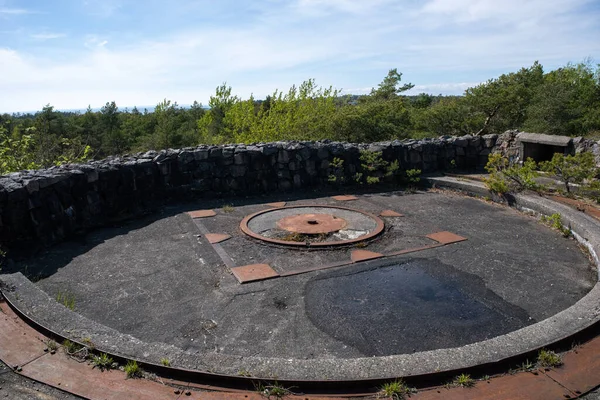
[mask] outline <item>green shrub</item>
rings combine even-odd
[[[539,172],[536,170],[537,166],[534,160],[529,158],[524,162],[522,166],[516,165],[510,165],[509,160],[498,153],[494,153],[489,155],[485,169],[489,174],[488,178],[484,178],[484,182],[490,191],[500,194],[505,194],[509,192],[519,192],[527,189],[532,190],[540,190],[543,188],[534,181],[539,176]]]
[[[330,163],[330,173],[328,179],[329,183],[340,184],[345,183],[344,165],[344,160],[335,156]]]
[[[594,155],[588,151],[574,155],[567,155],[555,153],[550,161],[541,162],[540,166],[542,170],[552,174],[563,181],[567,194],[571,194],[571,184],[581,184],[586,181],[590,181],[599,174],[596,165]]]
[[[548,217],[543,215],[542,214],[541,221],[544,223],[557,230],[565,237],[571,236],[572,232],[570,228],[563,225],[561,214],[555,213]]]

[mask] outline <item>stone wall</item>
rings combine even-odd
[[[436,139],[395,141],[365,145],[333,142],[284,142],[250,145],[201,146],[177,150],[153,151],[87,163],[67,165],[41,170],[19,172],[0,177],[0,244],[4,247],[31,242],[46,244],[56,243],[83,230],[103,225],[108,221],[136,215],[170,199],[194,196],[232,196],[298,190],[327,185],[332,171],[331,161],[336,157],[344,160],[344,174],[347,182],[353,182],[354,173],[361,171],[360,150],[381,151],[385,161],[398,160],[400,167],[399,174],[406,170],[416,168],[428,173],[446,169],[452,166],[464,170],[481,170],[496,145],[497,135],[482,136],[444,137]]]

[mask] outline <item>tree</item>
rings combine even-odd
[[[574,155],[566,155],[559,153],[555,153],[551,161],[541,162],[540,166],[542,170],[553,174],[564,182],[565,188],[569,195],[571,192],[571,184],[580,184],[586,181],[590,181],[599,173],[593,153],[588,152],[584,152]]]
[[[33,169],[41,167],[35,160],[35,140],[34,136],[30,134],[26,134],[17,139],[9,137],[7,129],[0,125],[0,175],[27,169]]]
[[[413,109],[411,114],[413,127],[418,132],[430,132],[437,136],[448,135],[464,135],[473,132],[481,123],[481,118],[471,114],[469,106],[463,97],[444,97],[426,108]]]
[[[102,147],[105,154],[120,154],[129,149],[127,138],[120,129],[119,112],[118,108],[115,102],[114,101],[108,102],[101,108],[99,121],[102,131]]]
[[[595,70],[589,61],[575,65],[571,64],[550,72],[544,76],[544,81],[537,89],[527,109],[528,117],[523,127],[528,130],[553,134],[558,134],[574,136],[581,135],[594,131],[600,131],[600,69],[597,65]]]
[[[521,127],[526,118],[526,110],[537,88],[543,81],[543,67],[536,61],[531,67],[522,69],[515,73],[504,74],[495,79],[491,79],[484,83],[465,90],[465,101],[471,108],[471,112],[481,116],[482,123],[476,134],[481,135],[485,133],[501,133],[508,129],[516,129]]]
[[[399,87],[402,77],[402,73],[397,72],[396,68],[389,70],[387,75],[379,85],[377,89],[373,88],[370,95],[371,99],[376,100],[390,100],[397,97],[401,93],[411,89],[415,86],[411,83],[407,83]]]
[[[209,111],[204,114],[198,122],[198,127],[201,139],[205,143],[221,143],[231,139],[226,133],[224,128],[223,121],[227,112],[234,104],[241,100],[236,96],[231,96],[232,88],[225,83],[217,87],[215,95],[210,97],[209,102]]]

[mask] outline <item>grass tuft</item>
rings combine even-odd
[[[553,351],[542,349],[538,354],[538,358],[537,362],[540,367],[552,368],[561,366],[563,364],[560,356]]]
[[[53,340],[52,339],[48,339],[45,343],[49,351],[56,351],[58,348],[58,344]]]
[[[222,208],[223,212],[226,213],[231,213],[235,211],[235,207],[234,209],[233,205],[227,204],[229,205],[223,205]]]
[[[142,377],[143,370],[141,368],[137,363],[137,362],[133,360],[129,360],[124,368],[125,373],[126,371],[127,378],[138,378]]]
[[[412,391],[404,382],[403,380],[399,379],[394,381],[383,384],[380,389],[380,394],[385,397],[396,400],[401,400],[405,399],[407,395],[409,395]]]
[[[453,385],[459,387],[464,387],[469,388],[474,386],[475,385],[475,381],[469,374],[465,374],[463,373],[455,378],[453,381]]]
[[[75,296],[72,294],[68,292],[62,292],[59,290],[56,296],[56,301],[71,310],[74,310],[75,306]]]
[[[94,365],[94,367],[97,367],[102,371],[111,369],[113,366],[113,359],[105,353],[101,353],[98,355],[93,355],[92,357],[92,361]]]
[[[161,360],[161,364],[166,367],[170,367],[171,365],[171,364],[170,360],[166,358],[162,358]]]
[[[292,394],[292,392],[276,382],[271,385],[266,385],[258,384],[255,389],[263,396],[269,399],[273,398],[280,399]]]

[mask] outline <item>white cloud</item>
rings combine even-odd
[[[84,0],[83,5],[87,12],[91,15],[106,18],[113,16],[119,9],[123,7],[122,1],[118,0]],[[162,3],[165,4],[168,6],[168,3]]]
[[[310,78],[316,78],[318,84],[343,88],[345,93],[368,93],[392,67],[404,73],[403,80],[417,84],[413,92],[460,94],[472,84],[533,63],[537,58],[543,64],[557,66],[589,56],[600,58],[600,42],[593,33],[597,33],[598,11],[581,13],[582,0],[564,1],[552,0],[526,2],[511,0],[499,4],[490,0],[432,0],[422,5],[389,0],[356,1],[344,0],[297,0],[290,3],[272,0],[262,4],[257,16],[217,27],[207,24],[184,25],[152,31],[137,31],[134,26],[118,30],[96,31],[95,35],[80,34],[84,42],[69,48],[62,41],[50,41],[44,49],[0,48],[0,92],[11,94],[0,98],[0,112],[37,109],[47,103],[63,108],[97,107],[112,99],[123,106],[156,104],[165,97],[186,105],[194,100],[206,102],[216,86],[226,80],[240,96],[247,96],[252,93],[259,97]],[[111,0],[106,12],[115,13],[121,3]],[[93,7],[102,7],[100,0],[87,0],[90,13]]]
[[[0,15],[4,14],[7,15],[20,15],[34,13],[31,11],[26,9],[12,8],[0,8]]]
[[[32,34],[29,36],[33,39],[38,40],[43,40],[41,41],[56,39],[66,37],[66,34],[62,33],[38,33],[36,34]]]
[[[463,94],[466,89],[477,85],[482,82],[453,82],[451,83],[436,83],[420,85],[415,85],[414,88],[406,92],[406,94],[413,95],[421,93],[439,94],[450,95],[458,95]]]

